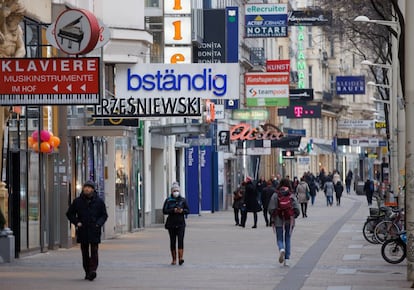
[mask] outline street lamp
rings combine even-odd
[[[391,188],[399,188],[392,185],[398,186],[394,184],[398,183],[398,156],[396,132],[397,130],[396,116],[392,116],[395,105],[393,99],[387,101],[385,100],[376,100],[377,102],[381,102],[389,105],[389,110],[391,113],[391,117],[388,122],[389,128],[389,139],[390,147],[389,145],[390,155],[390,175],[391,179],[389,183],[391,186]],[[388,85],[384,84],[377,84],[369,80],[366,85],[372,86],[394,90],[393,86]],[[396,97],[393,98],[396,99]]]
[[[366,16],[357,16],[353,21],[360,22],[372,23],[390,27],[396,31],[397,37],[392,39],[392,61],[391,65],[383,64],[374,64],[367,60],[363,61],[362,64],[370,65],[390,69],[391,77],[392,81],[391,85],[380,84],[376,84],[372,82],[368,82],[367,85],[368,85],[390,89],[391,93],[389,102],[390,114],[389,122],[390,128],[389,130],[390,134],[390,140],[391,146],[390,145],[391,180],[390,184],[392,189],[398,189],[399,177],[399,170],[400,168],[398,154],[402,155],[404,151],[403,144],[398,143],[398,131],[397,127],[398,121],[397,111],[398,77],[398,62],[396,61],[398,54],[398,48],[397,46],[400,35],[400,28],[399,23],[395,21],[379,20],[374,20],[370,19]]]

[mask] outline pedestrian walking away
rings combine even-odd
[[[323,187],[324,193],[326,197],[327,205],[328,206],[332,206],[333,204],[333,195],[335,190],[334,189],[334,185],[331,178],[329,176]]]
[[[268,206],[270,199],[275,192],[276,190],[274,186],[273,185],[272,180],[270,180],[267,182],[267,186],[264,188],[261,196],[261,200],[263,208],[263,214],[266,225],[267,226],[265,227],[270,226],[270,218],[268,210]]]
[[[236,189],[233,193],[233,202],[232,206],[234,211],[234,215],[235,223],[236,226],[240,225],[240,223],[241,209],[244,202],[244,183],[242,183],[242,185]]]
[[[367,199],[368,206],[370,206],[372,205],[372,201],[374,190],[374,184],[372,180],[368,179],[367,179],[364,185],[364,187],[363,189]]]
[[[300,205],[303,219],[304,218],[307,217],[307,208],[308,202],[310,198],[310,189],[307,183],[305,182],[304,177],[302,177],[297,187],[296,188],[296,196]]]
[[[276,240],[279,251],[279,262],[285,266],[289,266],[289,261],[291,254],[291,238],[295,223],[295,219],[299,216],[300,212],[299,205],[294,195],[288,179],[282,179],[276,191],[271,198],[268,206],[268,210],[271,215],[271,223],[276,234]]]
[[[247,176],[245,180],[245,192],[243,208],[244,207],[246,208],[242,210],[241,226],[245,228],[247,218],[247,214],[248,212],[252,212],[253,213],[254,223],[252,227],[253,228],[257,228],[257,212],[261,212],[261,207],[259,203],[257,190],[256,189],[252,181],[253,181],[251,177]]]
[[[336,205],[339,206],[340,206],[341,202],[341,198],[344,188],[342,183],[340,180],[335,183],[337,184],[334,184],[335,195],[336,199]]]
[[[353,172],[350,170],[349,170],[345,179],[345,181],[346,191],[349,196],[350,193],[352,180],[353,178]]]
[[[104,201],[97,195],[95,182],[91,181],[86,181],[83,186],[82,191],[79,196],[72,203],[67,211],[66,215],[69,220],[76,228],[76,235],[77,241],[80,245],[82,256],[82,263],[85,274],[85,279],[92,281],[96,278],[97,274],[96,273],[98,266],[98,246],[101,241],[101,236],[102,228],[108,217]]]
[[[185,220],[186,217],[189,213],[189,208],[187,202],[185,198],[181,196],[180,189],[178,183],[174,183],[171,188],[171,193],[166,199],[163,206],[163,214],[168,215],[165,224],[165,228],[168,230],[170,242],[170,250],[172,258],[171,265],[176,265],[177,259],[177,247],[178,249],[178,262],[181,266],[184,262],[183,254],[184,256],[184,239],[186,223]]]

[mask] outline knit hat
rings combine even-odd
[[[174,182],[171,187],[171,192],[176,191],[180,191],[180,187],[178,183],[179,182]]]
[[[85,182],[83,186],[83,187],[88,186],[93,188],[94,190],[96,187],[95,183],[91,180],[89,180]]]

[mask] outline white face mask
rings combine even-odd
[[[179,191],[174,191],[173,193],[172,191],[172,196],[176,198],[177,197],[179,196]]]

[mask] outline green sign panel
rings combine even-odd
[[[267,120],[269,115],[268,111],[267,110],[259,109],[237,109],[232,111],[232,119],[237,120]]]

